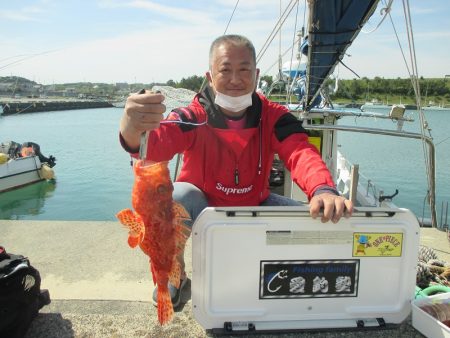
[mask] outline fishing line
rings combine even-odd
[[[191,125],[198,126],[206,125],[207,123],[207,121],[199,123],[191,122],[187,122],[180,120],[164,120],[159,122],[161,123],[159,124],[168,124],[172,123],[177,124]]]
[[[55,50],[50,50],[39,53],[31,54],[18,55],[18,56],[6,58],[0,61],[4,61],[13,58],[22,56],[26,56],[16,61],[15,61],[2,66],[0,66],[0,70],[1,70],[7,67],[21,62],[38,56],[48,54],[56,51],[63,50],[61,49],[57,49]]]
[[[437,143],[435,143],[435,147],[436,146],[440,144],[443,143],[449,139],[450,139],[450,136],[441,141]]]
[[[20,54],[18,55],[12,56],[1,59],[0,58],[0,63],[8,60],[13,59],[20,57],[27,57],[35,54]]]

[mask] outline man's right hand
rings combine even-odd
[[[138,148],[140,144],[140,137],[143,132],[153,130],[159,127],[161,121],[166,108],[162,102],[164,101],[164,95],[146,90],[145,93],[139,94],[131,94],[128,98],[124,110],[120,124],[120,131],[127,145],[131,148]]]

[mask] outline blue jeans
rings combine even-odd
[[[188,227],[192,228],[193,223],[204,208],[208,207],[208,202],[203,192],[198,188],[192,184],[185,182],[174,182],[173,199],[184,207],[191,217],[192,220],[185,222]],[[259,205],[264,206],[297,206],[302,204],[289,198],[272,193]],[[177,257],[182,272],[181,279],[188,278],[185,272],[184,251],[184,247],[183,250]]]
[[[177,202],[184,206],[184,207],[191,217],[192,221],[186,223],[186,225],[191,226],[203,209],[208,207],[208,202],[203,192],[198,188],[192,184],[185,182],[175,182],[174,184],[173,199]],[[299,206],[301,203],[284,196],[272,193],[271,192],[267,199],[260,204],[262,206]]]

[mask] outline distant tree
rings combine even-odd
[[[179,88],[183,88],[191,90],[195,92],[199,92],[202,84],[204,80],[204,78],[205,77],[201,76],[194,75],[187,78],[182,78],[180,82],[175,85]]]
[[[262,81],[266,81],[269,87],[272,85],[273,81],[273,80],[272,76],[269,75],[265,75],[261,77],[260,80]]]
[[[166,84],[166,85],[174,87],[176,87],[177,83],[176,85],[176,82],[171,79],[167,81]]]

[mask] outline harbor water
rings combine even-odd
[[[42,182],[8,192],[0,194],[0,219],[47,220],[115,220],[115,215],[120,209],[131,207],[131,190],[133,182],[133,175],[128,154],[121,149],[118,137],[118,125],[123,110],[118,108],[89,109],[0,116],[0,142],[15,141],[21,143],[28,141],[38,143],[44,156],[54,155],[57,160],[55,170],[56,178],[54,182]],[[427,182],[422,142],[414,140],[384,136],[345,132],[340,132],[338,139],[339,148],[351,162],[359,164],[361,174],[368,178],[387,195],[392,195],[397,188],[399,192],[394,201],[398,206],[410,209],[418,216],[430,217],[429,210],[424,202],[427,194]],[[436,194],[438,221],[440,221],[442,202],[450,201],[450,141],[446,125],[450,125],[450,111],[436,111],[428,110],[426,116],[436,147]],[[372,118],[368,119],[346,117],[340,120],[338,124],[389,128],[396,129],[392,121]],[[414,118],[415,122],[403,125],[405,130],[419,132],[419,119],[416,112],[408,112],[408,116]]]

